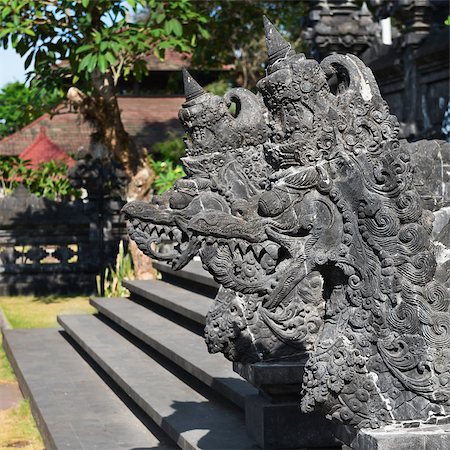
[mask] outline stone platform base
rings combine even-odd
[[[245,417],[248,434],[264,449],[280,449],[319,448],[324,449],[337,448],[341,446],[333,434],[334,424],[319,413],[303,414],[300,408],[300,392],[305,360],[260,362],[252,364],[233,363],[234,370],[259,390],[259,394],[247,396],[245,402]]]
[[[414,423],[408,428],[401,426],[390,426],[374,430],[370,429],[360,430],[356,430],[350,427],[336,427],[335,434],[338,439],[344,444],[343,449],[362,450],[450,450],[450,424],[423,425],[425,424]]]
[[[246,424],[248,432],[261,448],[265,449],[322,448],[339,448],[338,442],[333,435],[333,424],[318,413],[302,414],[299,402],[274,403],[269,399],[260,394],[247,397],[245,406]]]

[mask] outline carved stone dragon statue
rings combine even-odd
[[[229,91],[223,98],[205,92],[185,71],[186,102],[178,115],[187,132],[186,153],[183,163],[187,176],[176,183],[175,187],[149,203],[131,202],[123,209],[130,224],[129,235],[149,257],[167,261],[178,270],[199,254],[203,264],[221,286],[208,316],[205,337],[210,352],[223,352],[229,360],[248,363],[281,359],[305,360],[301,406],[303,411],[322,410],[332,419],[358,427],[376,427],[396,421],[423,420],[450,413],[450,338],[449,289],[447,280],[438,279],[430,235],[433,224],[433,213],[423,208],[415,186],[408,145],[397,140],[398,123],[383,100],[370,69],[353,55],[331,55],[319,63],[296,54],[266,18],[265,27],[269,61],[266,75],[258,84],[258,95],[241,88]],[[177,243],[170,251],[158,251],[159,243],[169,238]],[[229,104],[236,103],[236,113],[230,113]]]

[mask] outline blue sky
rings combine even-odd
[[[25,82],[25,77],[24,62],[21,58],[13,49],[10,48],[6,50],[0,48],[0,89],[4,87],[8,83],[15,81]]]
[[[0,48],[0,89],[4,87],[8,83],[16,81],[25,82],[25,77],[24,62],[26,57],[22,59],[11,47],[6,50]],[[104,17],[107,23],[109,20],[108,16]],[[33,64],[27,69],[30,70],[33,68]],[[121,3],[127,6],[126,1]]]

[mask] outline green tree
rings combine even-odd
[[[246,88],[253,88],[258,80],[262,77],[266,60],[266,52],[262,18],[265,14],[290,42],[296,50],[304,50],[304,44],[301,38],[302,28],[306,11],[305,2],[300,0],[282,0],[274,1],[252,0],[227,0],[217,1],[209,0],[205,1],[199,0],[195,5],[200,14],[209,17],[208,24],[208,31],[209,35],[207,39],[201,38],[194,54],[194,64],[201,66],[209,66],[214,65],[218,67],[228,64],[234,64],[235,79],[236,83]]]
[[[42,89],[27,86],[19,82],[14,82],[6,85],[0,92],[0,138],[11,134],[28,124],[40,116],[47,110],[57,105],[61,98],[58,92],[48,92]]]
[[[162,57],[167,48],[188,52],[196,42],[197,34],[208,35],[202,26],[207,20],[195,10],[190,0],[159,1],[155,0],[35,0],[0,0],[0,38],[4,48],[11,44],[19,54],[26,57],[25,66],[30,67],[34,62],[34,68],[29,74],[31,86],[49,91],[63,93],[93,127],[92,143],[106,147],[117,161],[122,163],[130,179],[128,197],[144,199],[149,192],[153,175],[143,148],[138,148],[124,129],[118,105],[116,88],[119,79],[132,75],[139,80],[147,71],[145,59],[150,52]],[[150,13],[143,15],[139,13],[144,9]]]

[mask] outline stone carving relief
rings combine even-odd
[[[323,57],[335,52],[348,52],[360,56],[367,48],[381,40],[381,27],[374,19],[365,2],[361,3],[353,0],[311,0],[306,3],[309,10],[309,16],[306,22],[307,26],[302,36],[307,42],[314,57]],[[383,4],[387,2],[383,0]]]
[[[269,62],[266,75],[258,84],[258,95],[242,89],[233,89],[222,98],[205,92],[185,71],[186,102],[178,115],[187,132],[185,165],[186,176],[169,191],[148,203],[132,202],[125,206],[130,235],[144,253],[182,269],[196,254],[221,287],[206,320],[205,338],[210,352],[222,352],[229,360],[247,363],[285,359],[305,361],[301,405],[303,411],[320,410],[337,421],[359,427],[376,427],[396,421],[425,420],[450,413],[450,341],[449,286],[436,275],[436,262],[430,237],[433,224],[433,213],[423,208],[414,183],[414,172],[406,142],[398,141],[398,119],[390,114],[370,70],[353,55],[331,55],[319,63],[295,52],[266,19],[265,26]],[[161,252],[157,245],[168,237],[176,242],[170,251]],[[235,115],[228,110],[233,101],[237,106]]]

